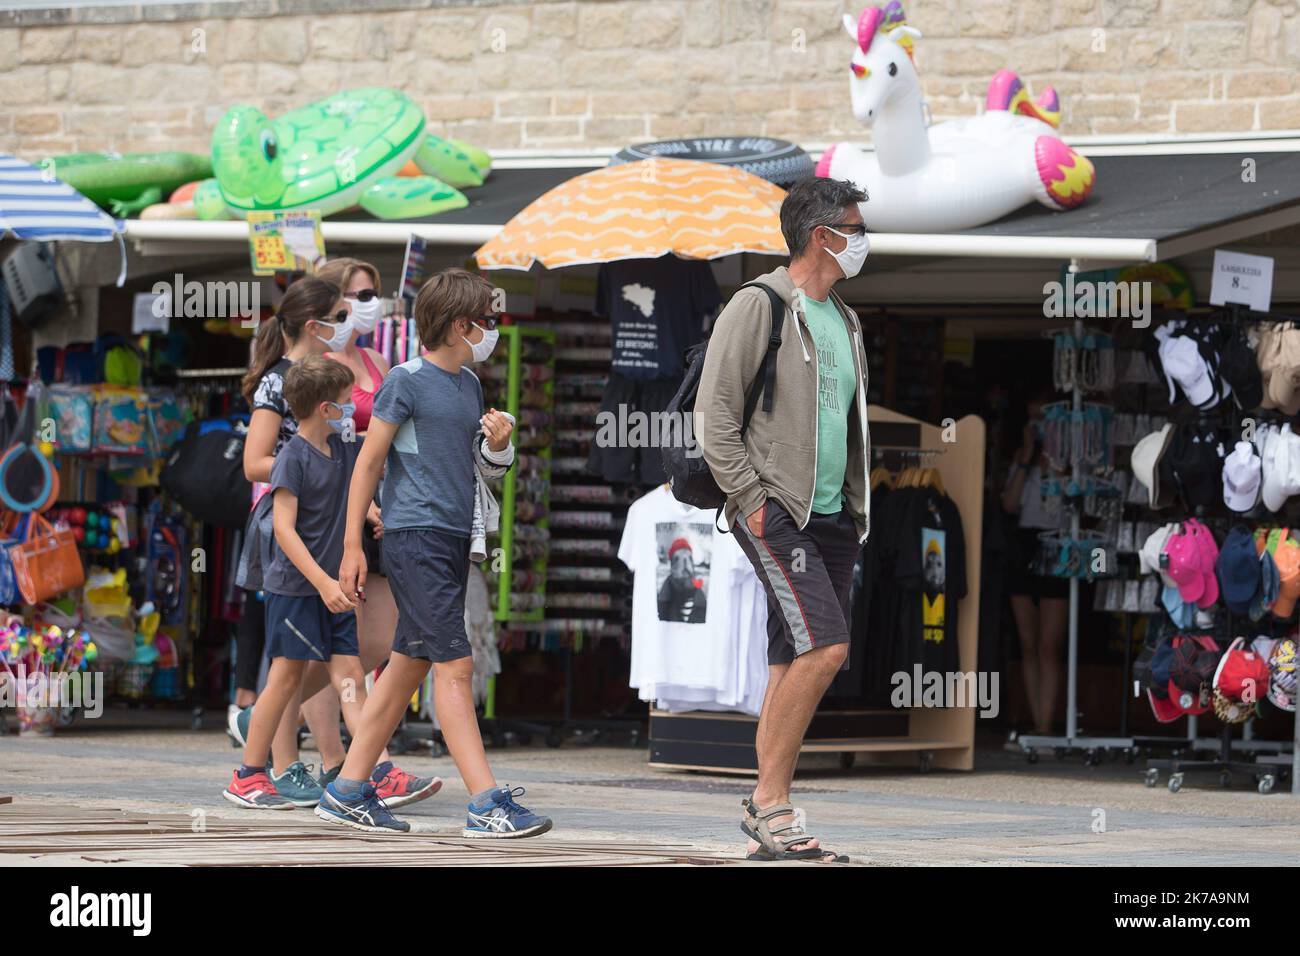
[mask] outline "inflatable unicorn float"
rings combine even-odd
[[[866,152],[850,143],[836,143],[823,154],[816,169],[819,176],[848,180],[867,190],[869,199],[860,205],[865,222],[873,232],[934,232],[969,228],[993,221],[1034,200],[1054,210],[1071,210],[1084,202],[1094,186],[1095,172],[1092,163],[1065,143],[1057,132],[1060,119],[1058,98],[1050,86],[1033,102],[1015,72],[1003,69],[993,76],[983,114],[927,126],[922,91],[913,60],[913,40],[922,34],[906,23],[900,1],[893,0],[886,6],[864,8],[856,22],[845,13],[843,26],[858,45],[852,54],[850,88],[855,119],[873,129],[874,152]]]

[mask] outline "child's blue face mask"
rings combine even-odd
[[[352,422],[356,407],[354,402],[349,401],[342,404],[332,402],[328,403],[339,409],[342,415],[337,419],[327,419],[327,424],[336,431],[341,433],[345,431],[348,423]]]

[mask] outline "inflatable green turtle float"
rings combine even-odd
[[[385,88],[364,88],[341,92],[271,120],[252,106],[235,106],[222,117],[213,133],[212,164],[214,179],[203,182],[193,197],[199,219],[244,218],[252,211],[315,209],[325,216],[357,205],[381,220],[431,216],[469,203],[456,186],[480,186],[491,162],[485,152],[426,133],[424,113],[402,92]],[[423,175],[398,177],[397,173],[413,159]]]
[[[117,217],[126,217],[138,213],[149,205],[163,201],[180,185],[212,175],[212,166],[208,157],[191,153],[170,151],[153,153],[78,153],[46,157],[41,163],[52,175]]]

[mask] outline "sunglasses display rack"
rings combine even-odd
[[[515,324],[500,328],[500,344],[496,358],[480,370],[486,406],[508,412],[516,418],[512,440],[518,457],[515,464],[498,483],[501,512],[499,533],[491,539],[488,555],[488,580],[496,585],[495,616],[498,621],[540,620],[544,614],[550,535],[549,495],[552,461],[554,367],[555,337],[549,330]]]
[[[500,326],[500,341],[492,360],[477,370],[483,386],[485,406],[510,413],[516,419],[512,440],[516,450],[516,462],[503,478],[488,483],[500,506],[499,531],[488,536],[486,561],[483,567],[497,629],[498,652],[510,625],[541,620],[545,613],[546,571],[549,555],[549,493],[552,462],[551,446],[555,340],[552,332],[538,327],[513,324]],[[532,735],[550,735],[549,727],[524,721],[499,719],[496,713],[497,676],[488,677],[483,719],[498,746],[509,733],[528,740]]]
[[[1030,764],[1037,762],[1040,749],[1052,749],[1059,755],[1082,750],[1089,765],[1100,761],[1102,752],[1119,751],[1131,760],[1136,755],[1132,737],[1081,736],[1078,723],[1079,636],[1080,586],[1087,572],[1075,573],[1091,566],[1091,549],[1085,554],[1079,547],[1087,541],[1104,552],[1109,546],[1098,533],[1083,531],[1085,500],[1102,496],[1086,494],[1095,470],[1108,470],[1113,464],[1112,408],[1084,401],[1086,366],[1075,347],[1087,341],[1091,335],[1095,350],[1110,357],[1097,363],[1098,375],[1088,378],[1089,391],[1105,380],[1114,381],[1114,343],[1101,343],[1100,337],[1088,332],[1081,321],[1075,321],[1072,328],[1057,331],[1056,389],[1070,392],[1068,401],[1045,406],[1044,451],[1055,466],[1069,473],[1063,490],[1085,493],[1062,496],[1069,513],[1069,531],[1053,540],[1049,557],[1047,543],[1042,549],[1050,572],[1062,570],[1069,583],[1066,708],[1065,735],[1021,735],[1016,740]],[[1107,567],[1117,566],[1117,553],[1106,553]],[[1070,355],[1061,355],[1067,343]]]

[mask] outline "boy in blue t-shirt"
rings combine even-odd
[[[351,484],[340,584],[349,599],[363,600],[367,567],[362,550],[362,531],[367,507],[383,474],[384,566],[399,614],[392,656],[375,685],[339,776],[328,787],[315,812],[322,819],[368,831],[409,831],[410,825],[393,817],[368,780],[382,750],[399,723],[404,709],[433,666],[435,714],[448,748],[470,794],[464,837],[502,838],[536,836],[551,829],[551,819],[532,813],[514,801],[524,790],[499,786],[489,767],[480,735],[472,694],[473,662],[463,619],[478,472],[487,477],[501,477],[514,461],[511,418],[495,409],[484,410],[481,384],[466,365],[487,361],[496,342],[495,318],[487,315],[493,289],[483,277],[460,269],[446,269],[426,281],[414,304],[415,321],[426,355],[393,368],[376,394],[372,418]]]
[[[260,809],[291,809],[297,804],[278,793],[266,770],[272,738],[287,707],[301,689],[305,668],[314,660],[325,664],[343,703],[343,715],[350,730],[357,726],[365,699],[364,675],[360,666],[354,602],[335,577],[343,555],[344,507],[359,447],[349,431],[353,374],[345,365],[322,357],[311,357],[289,368],[284,375],[284,396],[299,425],[298,431],[277,454],[271,474],[275,546],[264,576],[267,653],[271,660],[266,686],[252,711],[241,765],[222,795],[237,806]]]

